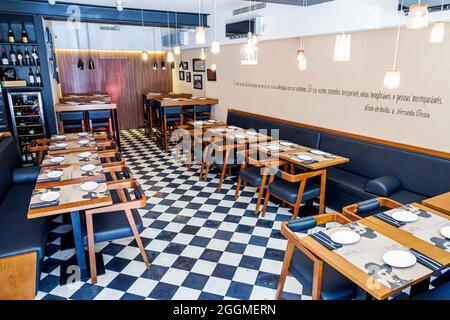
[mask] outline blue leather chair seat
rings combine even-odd
[[[75,122],[64,122],[63,125],[65,130],[68,129],[80,129],[80,130],[82,129],[82,125],[81,122],[73,123]]]
[[[92,122],[92,127],[96,129],[98,128],[102,128],[109,127],[109,122],[107,121],[94,121],[96,122]]]
[[[0,257],[10,256],[33,251],[37,251],[38,261],[43,258],[48,232],[48,222],[46,218],[31,219],[27,219],[27,213],[30,199],[35,183],[31,182],[27,183],[13,184],[8,191],[4,200],[0,206]]]
[[[269,185],[269,189],[270,193],[288,202],[293,203],[297,202],[298,193],[300,185],[300,182],[296,183],[292,183],[278,178],[274,180],[274,182]],[[303,202],[319,197],[320,193],[320,186],[312,182],[308,181],[305,188],[304,192],[302,196],[302,202]]]
[[[181,122],[181,117],[179,116],[166,116],[166,122],[168,123],[172,123]]]
[[[209,115],[207,114],[197,114],[196,116],[196,120],[207,120],[209,119]]]
[[[357,293],[357,286],[340,273],[326,263],[324,263],[323,266],[322,285],[321,290],[321,299],[326,300],[347,300],[355,298]],[[303,253],[296,248],[295,248],[291,263],[290,270],[291,274],[303,285],[303,290],[309,293],[312,292],[313,266],[313,262]]]
[[[256,186],[260,186],[260,185],[262,181],[261,168],[257,167],[249,167],[242,169],[240,172],[240,177],[244,180],[250,183],[251,185]]]
[[[94,233],[94,238],[96,243],[98,242],[109,241],[122,238],[130,237],[134,236],[128,222],[126,215],[124,211],[119,211],[115,212],[98,214],[93,215]],[[139,233],[143,231],[143,223],[138,210],[134,209],[133,208],[132,213]],[[86,246],[87,243],[87,236],[84,230],[83,241]]]
[[[450,282],[446,282],[435,288],[426,292],[420,294],[411,298],[411,300],[450,300]]]

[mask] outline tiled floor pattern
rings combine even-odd
[[[59,286],[60,262],[74,255],[74,250],[60,251],[60,235],[70,230],[70,226],[61,223],[61,216],[53,221],[41,277],[40,289],[36,299],[274,299],[282,264],[286,242],[279,231],[281,222],[291,218],[288,208],[269,202],[268,212],[265,218],[255,216],[254,211],[256,200],[255,187],[245,187],[238,200],[234,202],[235,178],[226,178],[222,192],[217,192],[218,173],[209,174],[208,181],[199,181],[199,165],[189,169],[174,162],[169,154],[161,152],[157,145],[143,134],[143,130],[130,130],[121,132],[124,156],[135,177],[139,179],[148,198],[146,208],[140,210],[145,228],[141,235],[151,266],[150,270],[146,269],[134,240],[130,238],[117,241],[96,244],[97,251],[103,253],[107,273],[98,278],[98,283],[94,285],[89,282],[81,282]],[[310,295],[295,278],[288,276],[283,299],[311,299]]]

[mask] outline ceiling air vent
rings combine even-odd
[[[233,14],[234,16],[245,13],[262,9],[266,8],[266,3],[258,3],[258,4],[242,8],[234,10],[233,9]]]

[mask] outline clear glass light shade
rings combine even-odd
[[[54,0],[48,0],[48,3],[51,5],[53,5],[57,2]]]
[[[123,2],[122,0],[118,0],[116,1],[117,9],[119,12],[123,11]]]
[[[429,13],[427,4],[415,4],[410,7],[407,18],[407,28],[412,29],[417,29],[424,28],[428,26],[428,19]]]
[[[168,63],[174,62],[174,56],[172,51],[168,51],[166,60],[168,61],[166,62],[170,62]]]
[[[206,43],[206,37],[205,28],[201,26],[197,26],[195,32],[195,38],[196,44],[201,45]]]
[[[249,39],[249,41],[242,45],[240,51],[241,65],[257,65],[258,63],[258,58],[259,50],[257,46],[257,45],[252,44],[252,43]]]
[[[351,46],[351,35],[342,34],[338,34],[336,38],[334,51],[333,58],[334,61],[344,62],[350,60]]]
[[[153,65],[153,69],[156,70],[157,70],[158,66],[158,63],[155,61]]]
[[[148,59],[148,53],[145,51],[143,51],[141,57],[141,58],[143,61],[147,61]]]
[[[385,88],[390,89],[395,89],[399,88],[400,84],[400,70],[396,69],[390,69],[386,70],[383,83]]]
[[[200,58],[201,60],[205,60],[206,58],[205,50],[206,49],[202,48],[200,54]]]
[[[177,45],[173,47],[173,53],[176,55],[180,55],[181,51],[181,46]]]
[[[307,60],[306,55],[304,50],[299,50],[297,51],[298,69],[301,70],[306,70],[307,66]]]
[[[212,69],[210,70],[216,71],[217,70],[217,66],[214,62],[213,64],[211,64],[210,68]]]
[[[217,41],[213,41],[211,44],[211,53],[215,54],[219,54],[220,52],[220,43]]]
[[[445,29],[445,23],[441,22],[436,22],[435,24],[434,22],[430,35],[429,42],[432,43],[441,43],[444,41]]]

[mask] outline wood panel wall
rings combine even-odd
[[[117,104],[119,125],[120,129],[136,128],[143,125],[143,94],[150,92],[172,92],[172,73],[169,63],[164,71],[160,68],[153,70],[153,64],[155,60],[159,63],[166,55],[162,52],[155,52],[149,53],[149,59],[144,62],[141,58],[141,52],[129,51],[85,50],[65,50],[57,49],[56,54],[60,77],[62,95],[75,93],[98,92],[105,92],[112,97],[112,102]],[[95,65],[95,70],[88,70],[88,63],[89,57],[93,58]],[[79,71],[77,65],[80,55],[83,60],[85,69]]]

